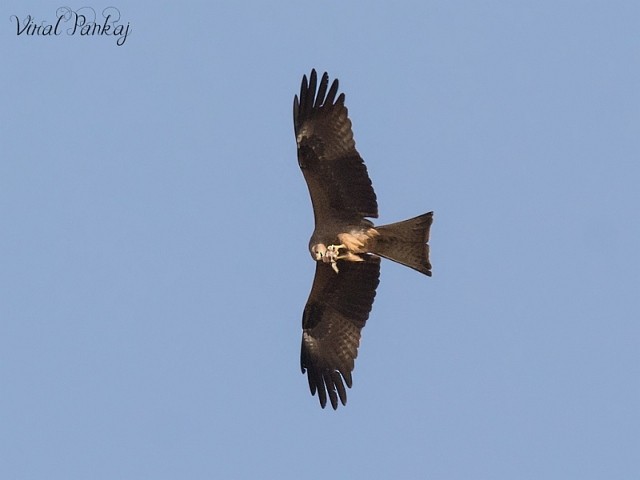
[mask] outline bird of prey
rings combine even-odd
[[[317,392],[322,409],[327,405],[327,395],[334,410],[338,408],[338,400],[346,406],[346,386],[351,388],[354,363],[357,356],[361,333],[370,313],[379,281],[380,256],[407,266],[427,276],[431,276],[428,241],[433,211],[404,221],[377,227],[368,218],[378,218],[377,200],[364,162],[356,149],[344,93],[338,94],[338,80],[334,79],[330,86],[327,72],[318,83],[316,71],[312,70],[309,78],[303,76],[299,97],[294,96],[293,115],[298,161],[308,187],[314,212],[315,228],[309,243],[309,250],[316,263],[314,282],[302,317],[301,369],[307,376],[312,396]]]

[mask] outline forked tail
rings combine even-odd
[[[431,277],[431,265],[429,261],[429,247],[427,243],[429,239],[430,228],[433,221],[433,211],[425,214],[406,220],[387,225],[375,227],[379,234],[375,239],[375,243],[371,249],[372,253],[387,258],[416,270]]]

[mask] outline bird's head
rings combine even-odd
[[[311,250],[310,248],[311,255],[314,260],[319,261],[323,260],[324,256],[326,255],[327,249],[325,245],[323,244],[314,244],[316,245],[312,245]]]

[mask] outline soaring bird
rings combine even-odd
[[[378,218],[377,199],[363,159],[357,151],[343,93],[338,94],[338,80],[334,79],[329,88],[329,76],[325,72],[318,84],[315,68],[308,77],[303,75],[299,96],[294,96],[293,115],[298,161],[308,187],[314,212],[315,228],[309,243],[309,251],[316,264],[314,282],[302,316],[301,370],[307,375],[312,396],[317,392],[322,409],[327,405],[327,395],[334,410],[338,408],[338,400],[346,406],[346,386],[352,388],[352,374],[363,328],[369,316],[379,282],[380,256],[407,266],[427,276],[431,276],[428,242],[433,212],[388,225],[375,226],[369,218]]]

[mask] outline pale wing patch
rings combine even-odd
[[[339,243],[343,245],[351,253],[367,253],[367,245],[369,241],[379,235],[377,231],[373,228],[369,228],[367,231],[355,231],[338,234]]]

